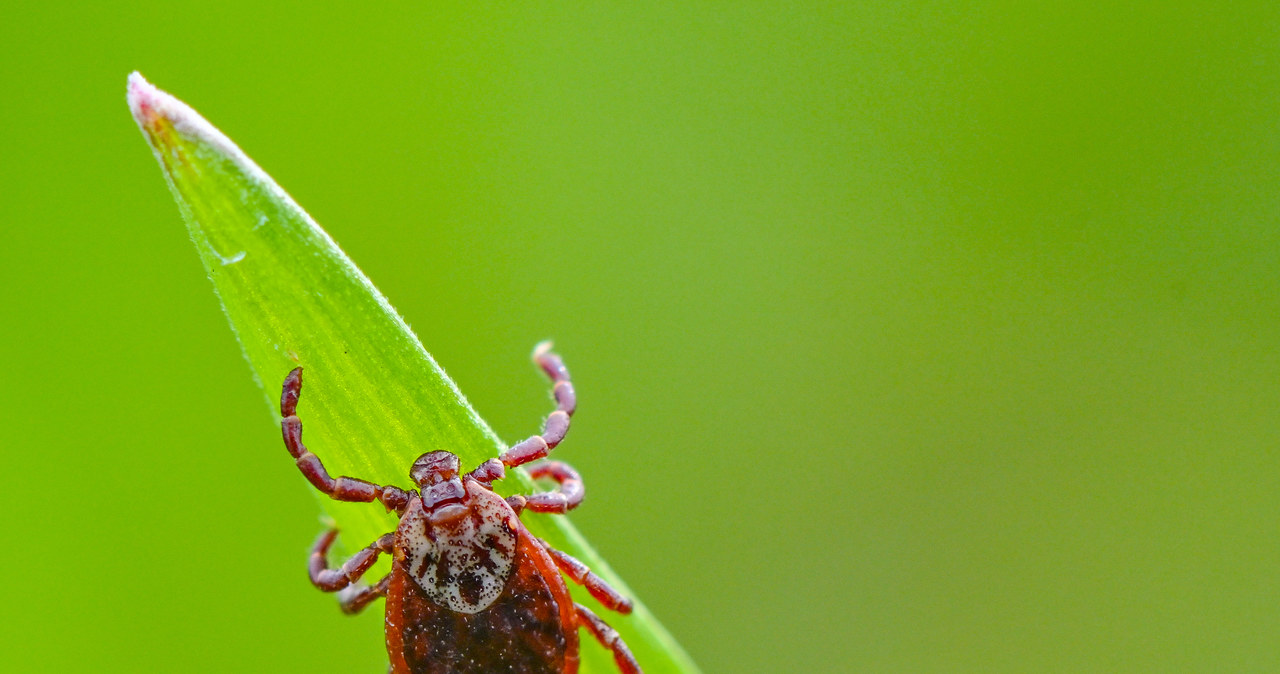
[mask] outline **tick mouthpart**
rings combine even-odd
[[[438,450],[423,454],[415,461],[410,471],[410,478],[418,485],[423,488],[453,479],[458,476],[459,464],[458,458],[450,452],[442,450]]]

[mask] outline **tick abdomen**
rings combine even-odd
[[[481,488],[479,493],[468,488],[471,513],[460,519],[473,521],[443,534],[429,525],[429,517],[416,499],[404,516],[399,531],[386,613],[388,644],[394,672],[408,674],[478,674],[486,672],[569,674],[577,671],[577,640],[572,602],[552,560],[518,521],[502,498]],[[478,595],[449,583],[475,583],[476,574],[486,578]],[[501,574],[504,582],[494,589],[484,585]],[[461,537],[467,530],[479,536],[468,544]],[[438,535],[431,544],[422,542],[427,533]],[[479,603],[468,599],[480,596],[485,606],[471,611]],[[468,610],[454,610],[451,605],[459,602]],[[494,527],[495,523],[514,523],[518,526]],[[497,547],[480,543],[496,539]],[[420,581],[424,576],[434,580],[427,585]],[[507,569],[503,575],[488,566]],[[459,573],[448,573],[451,564]],[[433,560],[434,553],[445,553]]]

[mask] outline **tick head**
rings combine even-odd
[[[466,511],[463,501],[466,493],[458,473],[459,461],[455,455],[446,451],[433,451],[422,455],[415,462],[410,472],[411,479],[420,487],[422,504],[433,522],[439,525],[455,519]]]

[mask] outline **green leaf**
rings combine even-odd
[[[330,472],[411,488],[407,469],[421,452],[442,448],[456,453],[467,469],[497,455],[506,447],[462,396],[396,311],[333,240],[268,176],[233,143],[186,104],[157,89],[135,72],[129,78],[127,103],[158,160],[219,299],[276,421],[281,381],[294,366],[303,365],[306,379],[299,408],[309,448],[321,457]],[[600,612],[621,633],[646,672],[698,672],[696,665],[638,600],[632,616]],[[319,504],[338,525],[347,552],[360,548],[396,526],[396,519],[376,504],[343,504],[322,497]],[[629,597],[636,598],[564,517],[524,515],[530,531],[578,558]],[[589,674],[617,671],[609,654],[583,631],[582,671]],[[528,493],[536,488],[524,470],[515,470],[495,485],[501,494]],[[571,583],[575,598],[591,607],[589,595]],[[529,368],[529,386],[546,386]],[[280,462],[290,461],[282,447]],[[272,428],[264,417],[263,433]]]

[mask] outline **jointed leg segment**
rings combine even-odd
[[[308,563],[308,571],[311,582],[318,588],[327,592],[341,590],[357,580],[373,566],[381,552],[391,553],[394,545],[394,534],[390,533],[382,536],[373,543],[358,552],[337,569],[329,569],[326,557],[329,549],[338,532],[336,528],[323,532],[314,545]]]
[[[343,612],[349,615],[357,614],[370,603],[378,598],[385,597],[392,577],[388,574],[381,579],[375,586],[369,586],[352,584],[339,593],[340,607]]]
[[[581,604],[575,604],[579,624],[584,627],[606,648],[612,651],[615,660],[622,674],[642,674],[637,662],[618,633],[594,613]]]
[[[582,501],[585,493],[582,479],[575,469],[562,462],[556,461],[547,461],[528,468],[530,475],[535,479],[548,478],[557,482],[560,486],[556,490],[531,494],[526,497],[526,507],[535,512],[555,513],[562,514],[578,506]]]
[[[370,502],[378,499],[389,510],[401,512],[408,502],[408,494],[395,486],[379,486],[364,480],[343,476],[331,478],[319,458],[308,450],[302,441],[302,424],[296,413],[302,382],[302,367],[291,371],[285,380],[281,396],[282,434],[285,445],[299,469],[315,488],[336,500],[354,502]]]
[[[546,420],[542,433],[531,437],[517,444],[502,454],[497,462],[492,460],[473,471],[472,476],[488,485],[495,476],[501,477],[503,466],[516,467],[544,457],[563,440],[568,430],[571,416],[576,408],[576,397],[568,371],[561,358],[551,350],[551,342],[541,342],[534,350],[534,360],[552,381],[557,408]],[[568,465],[557,461],[549,461],[530,468],[530,475],[535,478],[549,478],[559,483],[556,490],[507,499],[517,512],[527,508],[535,512],[562,514],[578,506],[584,497],[583,483],[578,473]]]
[[[560,357],[551,351],[551,342],[542,342],[535,348],[534,359],[552,381],[557,408],[546,420],[542,433],[531,437],[517,444],[502,454],[500,458],[503,464],[509,467],[518,466],[545,457],[549,451],[561,442],[569,429],[570,418],[576,407],[576,398],[568,371]]]
[[[583,585],[594,598],[608,609],[624,614],[630,614],[632,610],[632,604],[630,600],[622,595],[595,574],[583,563],[570,555],[552,547],[544,541],[540,541],[542,545],[562,572],[576,583]]]

